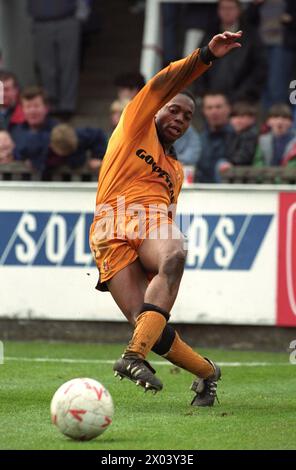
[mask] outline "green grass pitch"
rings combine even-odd
[[[193,395],[189,390],[192,378],[189,373],[168,365],[156,365],[157,373],[164,383],[164,390],[155,396],[140,389],[128,380],[120,381],[113,376],[111,363],[103,362],[118,359],[124,345],[107,345],[50,343],[40,342],[28,343],[4,342],[5,362],[0,367],[0,449],[90,449],[97,450],[128,449],[189,450],[216,449],[296,449],[295,431],[296,415],[296,366],[289,363],[289,354],[246,352],[215,350],[202,350],[201,353],[220,363],[226,363],[222,368],[222,379],[219,383],[218,392],[220,403],[211,408],[194,408],[189,406]],[[115,413],[113,422],[103,435],[90,442],[74,442],[64,436],[50,423],[49,406],[53,394],[62,383],[76,377],[89,377],[99,380],[109,389],[115,403]],[[160,360],[157,356],[151,354],[150,360]],[[73,362],[59,361],[64,358],[70,358]],[[234,366],[233,362],[243,363]]]

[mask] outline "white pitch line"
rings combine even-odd
[[[38,357],[34,358],[26,357],[15,357],[7,356],[9,357],[4,357],[4,361],[26,362],[47,363],[58,363],[81,364],[114,364],[115,360],[86,359],[58,358],[54,358]],[[223,367],[259,367],[274,366],[278,366],[293,365],[288,361],[286,362],[218,362],[219,365]],[[159,361],[151,361],[151,364],[162,366],[172,366],[171,362]]]

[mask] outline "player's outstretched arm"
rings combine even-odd
[[[150,122],[156,112],[178,93],[189,85],[207,70],[211,64],[212,60],[223,57],[233,49],[242,46],[238,41],[242,35],[242,32],[232,33],[227,31],[213,37],[208,45],[201,49],[196,49],[192,54],[185,58],[172,63],[153,77],[128,105],[123,116],[124,129],[129,133],[129,138],[133,137],[140,131],[144,129],[145,124]]]

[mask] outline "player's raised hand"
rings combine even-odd
[[[241,47],[241,45],[238,41],[241,37],[243,33],[239,30],[237,33],[233,33],[226,31],[226,32],[216,35],[212,38],[208,45],[210,50],[215,57],[220,58],[224,56],[229,53],[233,49]]]

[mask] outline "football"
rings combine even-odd
[[[53,396],[50,407],[51,417],[52,423],[65,435],[76,440],[90,440],[102,434],[111,424],[114,411],[114,407],[112,397],[106,388],[98,381],[88,378],[77,378],[69,381],[60,386]]]

